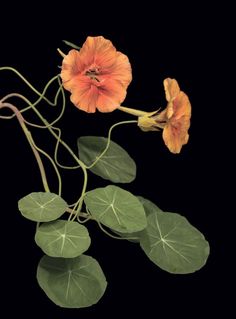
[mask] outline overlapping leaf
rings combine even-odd
[[[145,230],[141,233],[140,240],[140,245],[149,258],[157,265],[161,268],[171,273],[184,274],[194,272],[199,269],[205,264],[209,254],[209,244],[205,239],[201,232],[200,232],[188,222],[186,218],[178,214],[165,212],[161,212],[155,211],[147,217],[148,224]]]
[[[36,231],[35,240],[39,247],[48,255],[54,257],[73,258],[79,256],[89,248],[91,241],[88,231],[86,227],[76,222],[61,220],[51,222],[42,224]]]
[[[147,216],[156,211],[162,211],[162,210],[149,200],[144,198],[141,196],[137,196],[137,197],[143,206],[145,211],[146,216]],[[126,239],[131,242],[138,243],[140,240],[140,235],[142,231],[140,231],[132,233],[122,233],[113,230],[115,233],[121,237]]]
[[[137,196],[138,200],[139,199],[143,206],[146,214],[146,216],[148,216],[153,213],[159,212],[163,212],[158,206],[151,201],[141,196]]]
[[[129,192],[121,188],[116,186],[111,185],[104,188],[98,188],[87,193],[85,197],[85,202],[87,207],[92,215],[100,222],[106,226],[116,231],[123,233],[130,233],[139,231],[145,228],[147,224],[145,212],[143,206],[140,202],[137,197],[133,195]]]
[[[34,192],[19,200],[18,205],[19,209],[21,213],[24,217],[33,221],[40,222],[46,222],[54,220],[60,217],[65,211],[68,205],[61,197],[56,194],[48,192]]]

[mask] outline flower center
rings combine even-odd
[[[95,80],[98,82],[100,82],[98,78],[97,77],[99,74],[99,68],[95,67],[93,68],[88,69],[85,73],[85,75],[89,77],[90,79]]]

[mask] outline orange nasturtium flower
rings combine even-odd
[[[146,115],[139,117],[138,124],[142,130],[146,131],[163,129],[162,137],[165,143],[169,150],[173,153],[180,153],[182,146],[188,142],[189,137],[188,130],[190,126],[191,110],[191,105],[187,95],[181,91],[178,84],[176,80],[168,78],[164,80],[164,85],[166,98],[168,103],[166,108],[160,113],[155,112],[149,113]]]
[[[89,113],[94,113],[97,109],[101,112],[109,112],[113,111],[120,106],[126,96],[126,90],[132,79],[131,65],[130,64],[127,56],[116,50],[111,41],[101,36],[96,37],[88,37],[79,52],[73,48],[64,58],[62,64],[61,76],[64,88],[71,92],[71,102],[78,108]]]

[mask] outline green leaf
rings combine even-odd
[[[142,230],[147,226],[146,218],[143,206],[140,202],[137,197],[131,194],[131,193],[116,186],[111,185],[104,188],[98,188],[94,190],[88,192],[85,196],[85,202],[87,207],[92,215],[100,222],[106,226],[116,231],[123,233],[130,233]]]
[[[134,180],[136,176],[136,165],[134,161],[124,149],[113,141],[111,141],[109,147],[107,151],[101,158],[90,170],[95,174],[107,180],[117,183],[128,183]],[[103,137],[89,136],[85,136],[78,139],[79,157],[87,166],[91,165],[104,150],[107,144],[108,139]]]
[[[146,216],[148,216],[153,213],[159,212],[163,212],[158,206],[149,200],[141,196],[137,196],[138,200],[139,199],[143,206],[146,214]]]
[[[145,211],[146,216],[147,216],[154,212],[158,211],[162,212],[162,210],[149,200],[146,199],[141,196],[137,196],[137,197],[143,206]],[[113,230],[116,234],[125,239],[126,239],[131,242],[138,243],[140,242],[140,233],[141,235],[142,231],[140,231],[132,233],[122,233]]]
[[[97,303],[104,293],[107,285],[106,279],[102,270],[98,262],[92,257],[86,255],[82,255],[78,257],[69,259],[59,258],[55,258],[47,256],[42,257],[37,268],[37,279],[40,286],[49,298],[56,304],[62,307],[71,308],[81,308],[90,306]]]
[[[188,222],[186,218],[178,214],[165,212],[155,211],[147,217],[148,225],[146,229],[142,233],[140,237],[140,245],[148,257],[159,267],[171,273],[181,274],[192,273],[204,266],[209,254],[209,245],[201,232],[200,232]]]
[[[54,220],[60,217],[65,211],[68,206],[66,202],[62,198],[56,194],[48,192],[34,192],[20,199],[18,203],[18,207],[21,213],[24,217],[33,221],[40,222],[46,222]]]
[[[74,258],[80,255],[88,249],[90,245],[91,241],[87,228],[77,222],[61,220],[57,220],[49,223],[45,223],[40,226],[36,231],[35,240],[38,246],[48,255],[52,257]]]

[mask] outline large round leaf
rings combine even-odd
[[[140,234],[140,245],[149,258],[157,265],[161,268],[171,273],[183,274],[194,272],[202,267],[206,262],[209,252],[209,244],[205,239],[201,232],[200,232],[188,222],[186,218],[180,215],[174,213],[160,212],[156,211],[147,217],[148,225],[144,231]]]
[[[37,279],[40,286],[51,300],[56,304],[62,307],[71,308],[78,308],[87,307],[97,303],[104,293],[107,285],[106,279],[100,266],[94,258],[86,255],[82,255],[73,259],[56,258],[44,256],[39,263],[37,271]]]
[[[111,185],[104,188],[98,188],[87,193],[85,197],[85,202],[87,207],[93,216],[100,222],[106,226],[116,231],[123,233],[130,233],[142,230],[147,226],[147,223],[145,213],[143,206],[140,202],[137,197],[131,194],[131,193],[116,186]]]
[[[88,231],[86,227],[76,222],[61,220],[51,222],[42,224],[36,231],[35,240],[39,247],[48,255],[54,257],[73,258],[79,256],[89,248],[91,241]]]
[[[18,205],[20,211],[23,216],[28,219],[38,222],[46,222],[54,220],[60,217],[65,211],[68,206],[66,202],[62,198],[56,194],[48,192],[34,192],[19,200]]]
[[[120,146],[116,142],[110,141],[109,147],[107,151],[91,169],[93,173],[103,178],[111,181],[117,183],[128,183],[134,180],[136,176],[136,164],[126,151]],[[107,144],[108,139],[103,137],[91,136],[85,136],[78,139],[79,157],[87,166],[91,165],[104,150]]]

